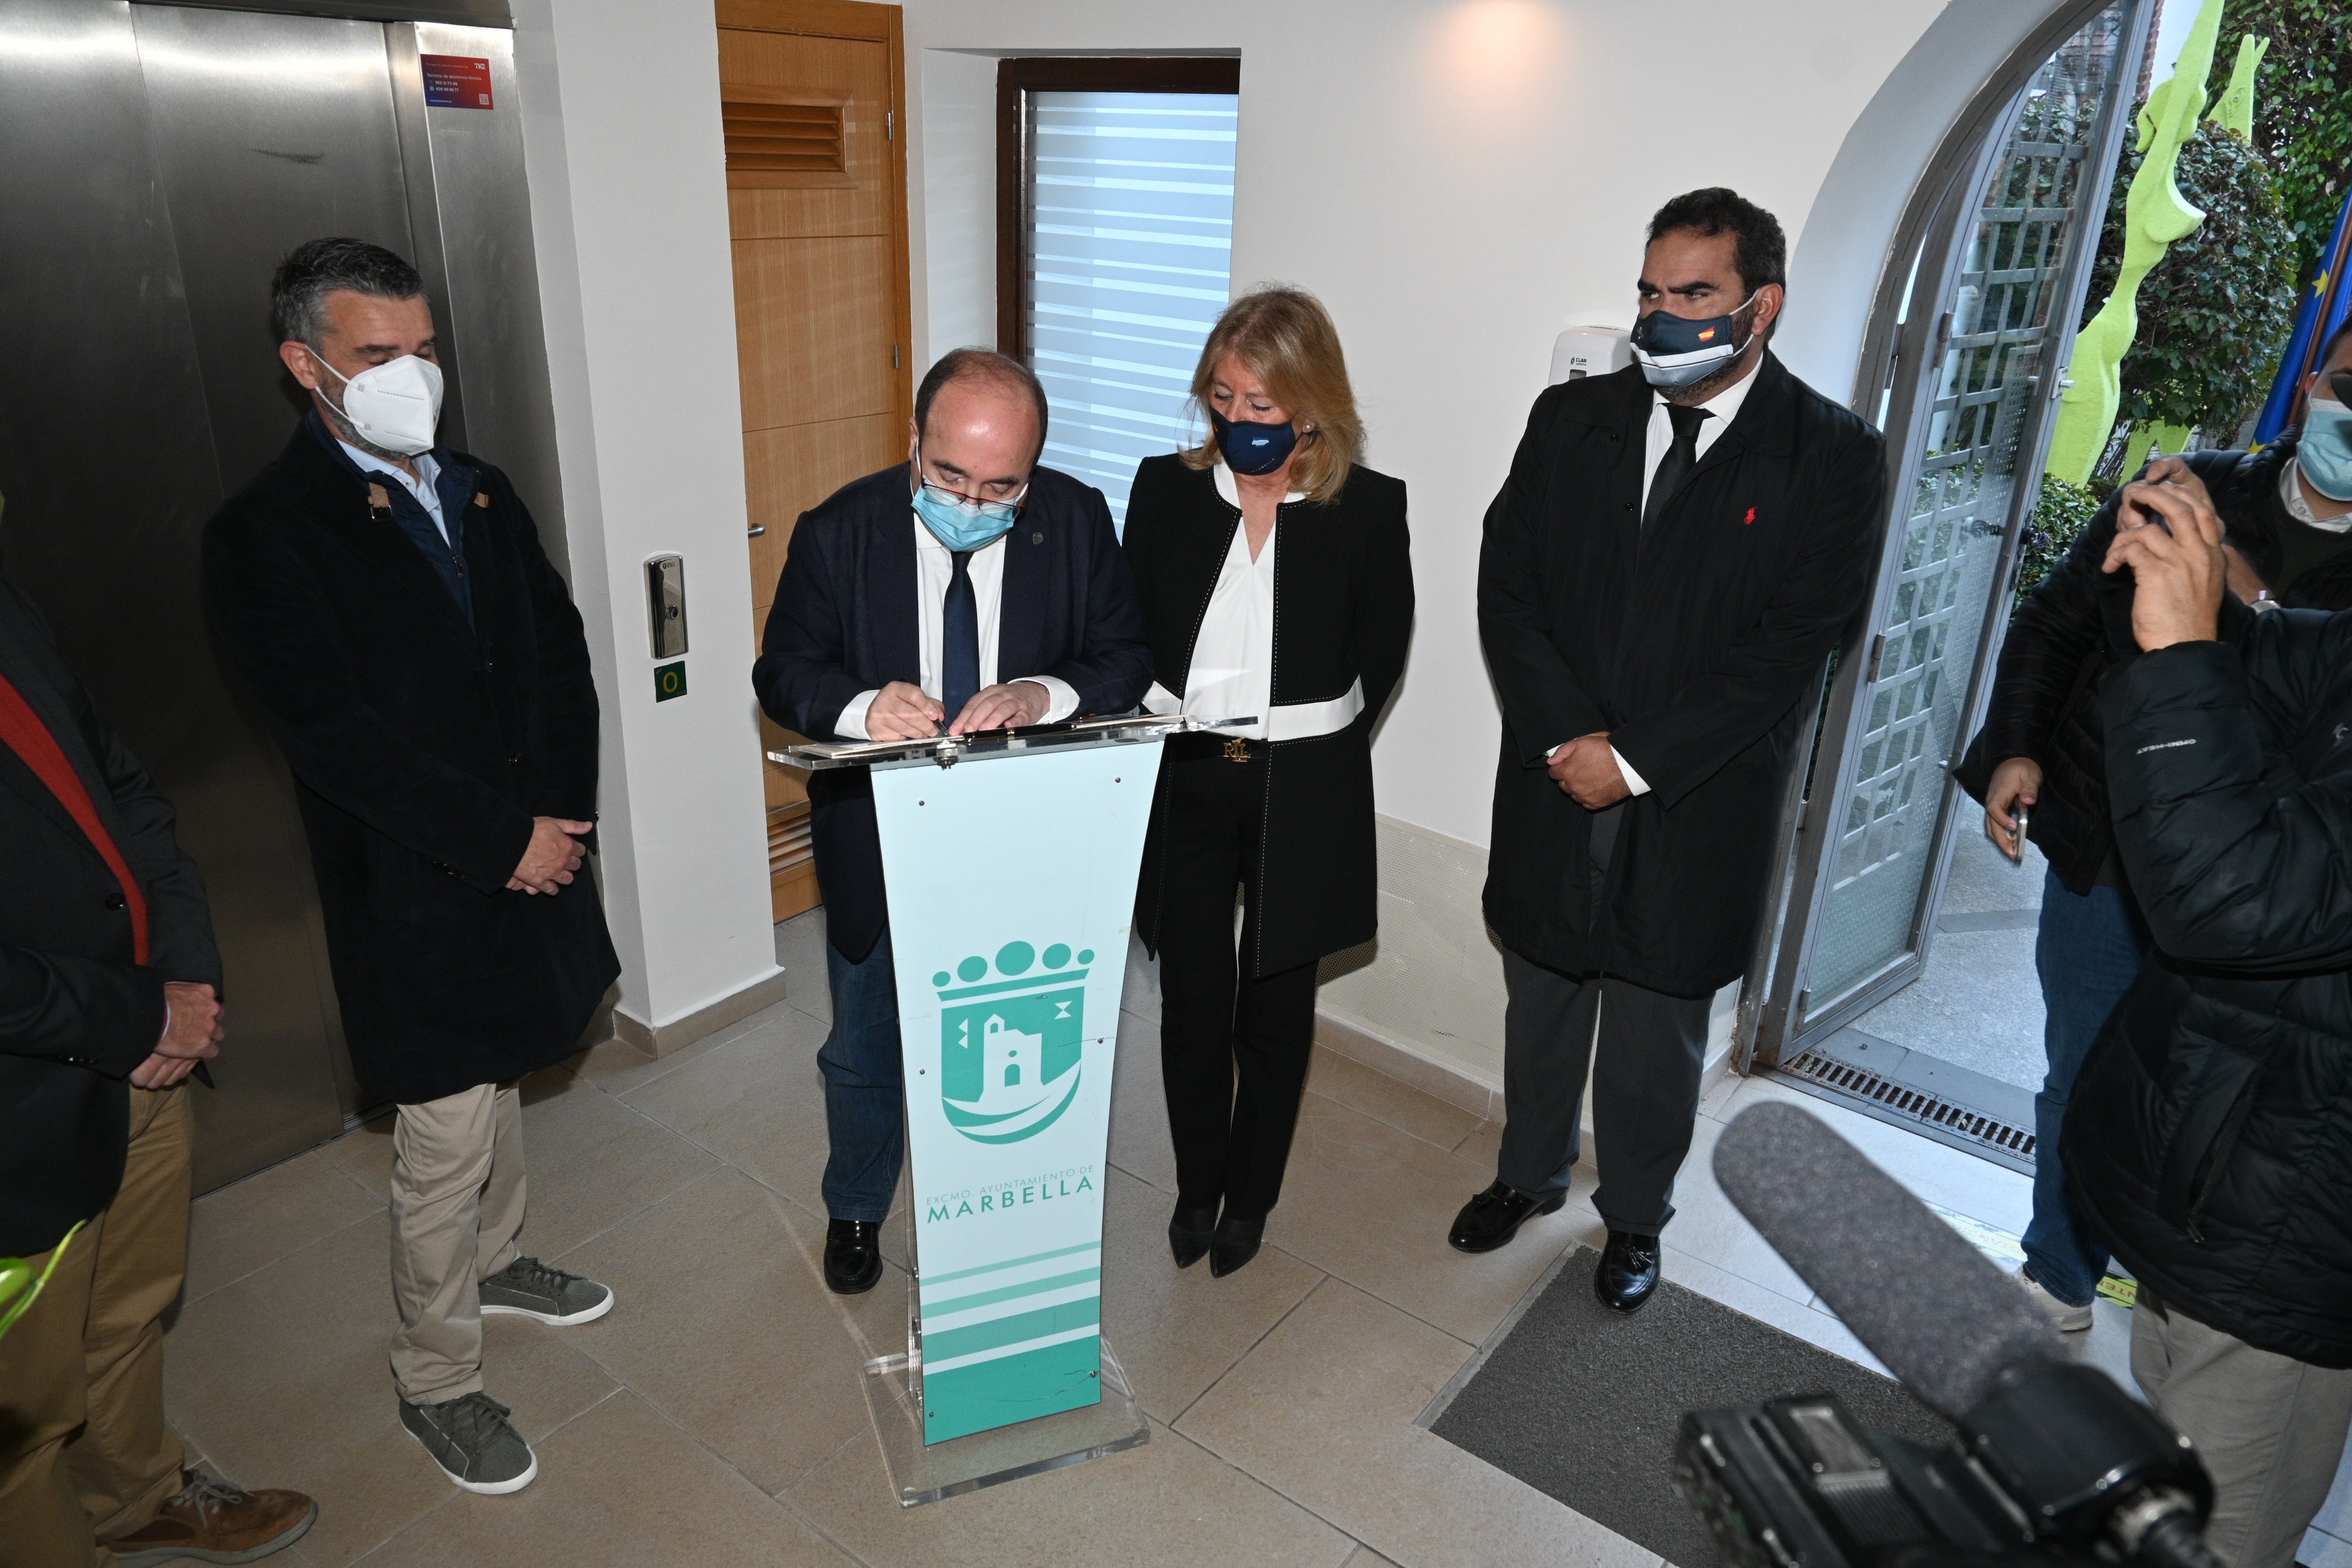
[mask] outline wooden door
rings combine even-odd
[[[903,63],[900,7],[852,0],[718,0],[719,47],[736,301],[755,634],[764,626],[797,517],[846,482],[903,460],[913,403],[903,120]],[[765,762],[773,918],[782,921],[819,902],[809,842],[805,773]],[[763,719],[767,751],[796,740]]]

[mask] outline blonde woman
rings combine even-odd
[[[1220,1278],[1251,1260],[1279,1194],[1312,1041],[1317,961],[1374,935],[1376,885],[1370,731],[1402,671],[1413,606],[1403,483],[1359,464],[1362,436],[1336,330],[1319,301],[1297,289],[1268,287],[1233,302],[1209,335],[1191,388],[1213,431],[1201,447],[1143,461],[1133,486],[1124,539],[1156,664],[1150,708],[1244,721],[1170,740],[1165,749],[1139,891],[1138,929],[1161,961],[1163,1069],[1180,1185],[1169,1238],[1180,1268],[1208,1255]],[[1233,919],[1237,889],[1245,910],[1237,948]]]

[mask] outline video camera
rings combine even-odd
[[[2189,1444],[2100,1371],[2071,1361],[2054,1329],[1976,1249],[1822,1122],[1794,1106],[1761,1104],[1738,1118],[1717,1145],[1714,1170],[1736,1206],[1909,1390],[1956,1425],[1958,1442],[1943,1447],[1860,1427],[1833,1395],[1801,1395],[1684,1415],[1676,1447],[1675,1484],[1704,1518],[1727,1563],[1740,1568],[1907,1568],[2020,1562],[2139,1563],[2157,1568],[2219,1568],[2200,1535],[2213,1499],[2210,1481]]]

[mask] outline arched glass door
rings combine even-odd
[[[1840,662],[1822,719],[1822,742],[1796,835],[1786,918],[1751,1053],[1761,1065],[1782,1059],[1916,978],[1924,961],[1961,801],[1948,773],[1979,713],[2007,612],[2021,532],[2034,502],[2064,364],[2085,290],[2146,26],[2139,0],[2112,0],[2051,53],[2000,113],[1979,151],[1954,172],[1914,254],[1881,402],[1893,472],[1891,511],[1866,636]]]

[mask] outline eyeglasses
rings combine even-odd
[[[929,494],[937,503],[951,505],[969,513],[990,521],[1008,523],[1016,519],[1024,501],[1028,487],[1025,483],[1013,497],[999,501],[984,500],[950,489],[925,475],[920,479],[920,489]],[[922,474],[920,454],[918,447],[916,457],[917,473]]]

